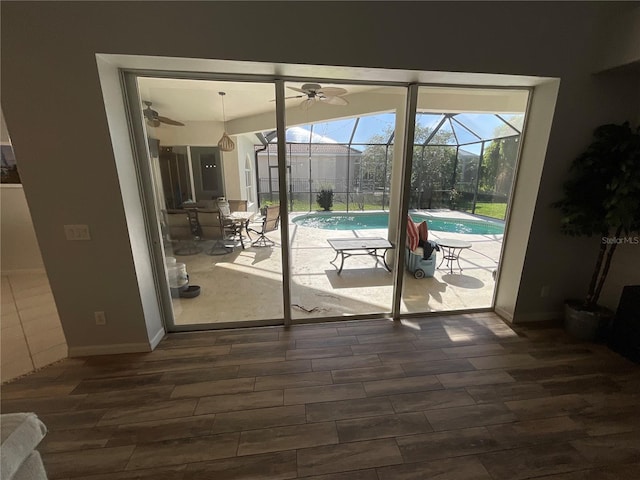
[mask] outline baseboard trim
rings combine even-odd
[[[166,334],[165,330],[164,329],[160,329],[153,337],[150,342],[151,351],[155,349]]]
[[[152,350],[149,343],[130,343],[128,344],[96,345],[92,345],[75,347],[69,346],[68,351],[69,357],[77,357],[101,355],[105,355],[131,353],[144,353],[149,352]]]
[[[513,323],[513,314],[510,312],[504,309],[496,306],[494,310],[496,314],[509,323]]]
[[[3,276],[12,276],[24,274],[42,274],[46,275],[46,271],[44,267],[34,267],[36,268],[13,269],[3,269],[0,273]]]
[[[512,323],[517,324],[530,323],[534,322],[555,321],[563,319],[563,310],[557,310],[555,311],[540,312],[525,314],[519,314],[514,317]]]

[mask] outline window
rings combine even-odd
[[[15,156],[11,144],[2,144],[0,148],[1,176],[1,182],[3,183],[20,184],[21,182],[17,168]]]
[[[245,158],[245,174],[246,196],[247,202],[249,205],[255,203],[254,192],[254,178],[252,166],[252,158],[248,153]]]

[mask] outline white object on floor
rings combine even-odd
[[[39,453],[36,448],[47,432],[46,426],[41,422],[35,413],[13,413],[0,415],[0,477],[4,480],[46,480],[47,476]]]

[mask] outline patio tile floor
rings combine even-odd
[[[327,238],[352,238],[360,236],[387,236],[387,229],[351,230],[326,230],[301,226],[291,223],[292,313],[294,319],[330,317],[390,312],[394,277],[379,263],[369,256],[357,256],[346,259],[341,276],[330,262],[336,255],[327,242]],[[206,254],[207,244],[203,245],[203,252],[196,255],[176,257],[178,262],[186,263],[191,285],[198,285],[202,288],[200,296],[192,299],[174,299],[176,324],[197,324],[282,318],[282,296],[280,231],[267,235],[277,244],[272,247],[249,247],[244,250],[237,248],[227,255],[211,256]],[[415,279],[409,272],[405,272],[402,308],[402,313],[418,313],[491,307],[495,283],[491,274],[497,267],[503,235],[476,235],[431,231],[429,239],[452,238],[469,241],[473,248],[463,251],[460,258],[461,272],[455,267],[452,275],[446,268],[437,269],[434,278]],[[443,253],[439,251],[438,264]]]

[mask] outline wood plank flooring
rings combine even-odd
[[[415,319],[401,324],[383,320],[178,334],[168,335],[153,353],[68,359],[2,386],[2,412],[35,411],[50,429],[40,449],[50,479],[119,480],[259,479],[364,480],[446,479],[451,480],[515,480],[532,478],[550,480],[640,479],[640,368],[601,345],[574,342],[557,327],[510,328],[491,313]]]

